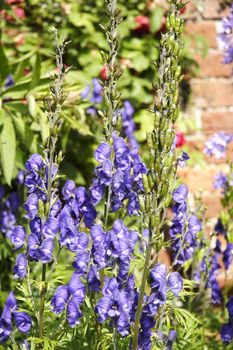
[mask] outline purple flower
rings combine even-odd
[[[230,343],[232,341],[233,337],[233,327],[231,323],[228,323],[223,325],[220,332],[222,341],[226,343]]]
[[[195,234],[199,232],[202,228],[201,222],[199,220],[195,215],[193,215],[189,217],[188,224],[188,228],[189,232],[192,232],[190,233]]]
[[[229,16],[222,19],[220,28],[219,33],[218,40],[220,48],[224,51],[224,58],[223,63],[228,64],[232,62],[233,60],[233,6],[231,6],[231,10]]]
[[[41,246],[39,247],[38,254],[38,259],[43,263],[47,263],[51,261],[52,259],[52,255],[54,247],[54,241],[51,239],[45,239],[44,241],[43,239]]]
[[[24,206],[25,210],[28,212],[28,216],[30,219],[34,219],[36,216],[38,212],[38,197],[36,193],[31,193],[28,197],[26,202]]]
[[[7,78],[6,78],[4,87],[7,88],[8,88],[14,85],[15,83],[13,79],[12,74],[8,74]]]
[[[81,99],[86,99],[87,98],[89,94],[91,89],[89,85],[88,85],[81,91],[80,95]]]
[[[222,131],[213,135],[212,138],[205,142],[205,144],[204,153],[210,156],[215,156],[216,159],[218,159],[222,157],[225,157],[228,144],[233,141],[233,135]]]
[[[98,292],[100,289],[101,284],[98,271],[96,265],[90,267],[90,268],[87,276],[88,286],[89,291],[94,292]]]
[[[53,239],[58,232],[59,230],[59,223],[57,219],[53,217],[49,217],[45,222],[42,229],[43,234],[45,238],[49,238]]]
[[[103,98],[102,95],[102,86],[99,82],[98,79],[94,78],[92,81],[93,87],[93,93],[90,100],[92,102],[95,104],[101,103]]]
[[[14,276],[15,278],[19,278],[21,280],[25,277],[26,273],[27,262],[27,258],[25,254],[19,254],[16,259],[16,262],[13,268]]]
[[[216,189],[222,189],[224,193],[225,192],[227,185],[227,176],[225,175],[221,172],[214,177],[214,182],[213,187]]]
[[[85,294],[85,287],[83,283],[81,282],[80,277],[78,274],[74,273],[71,278],[68,284],[68,289],[69,295],[75,296],[80,299],[80,302],[84,300]]]
[[[111,149],[110,145],[104,142],[102,142],[97,148],[94,154],[95,159],[99,162],[102,163],[110,158],[111,153]]]
[[[184,167],[186,166],[186,162],[190,159],[189,155],[185,152],[182,152],[182,154],[180,158],[178,160],[178,164],[180,167]]]
[[[179,296],[179,294],[183,287],[183,280],[181,276],[178,272],[173,272],[169,274],[167,282],[168,286],[171,290],[173,294],[177,297]]]
[[[67,180],[64,185],[62,189],[62,194],[64,199],[66,200],[70,199],[70,198],[75,196],[75,192],[76,188],[75,182],[71,180]]]
[[[0,343],[2,343],[6,342],[9,338],[12,331],[12,326],[11,321],[5,320],[5,319],[1,317],[0,320]]]
[[[13,230],[12,234],[10,235],[10,239],[15,248],[16,249],[20,249],[24,244],[25,239],[26,237],[26,233],[24,228],[22,227],[24,226],[17,225]]]
[[[41,171],[44,165],[44,162],[42,156],[39,154],[33,154],[27,161],[25,164],[25,167],[28,172],[37,172]]]
[[[67,306],[67,317],[70,327],[74,328],[76,324],[79,323],[79,319],[82,315],[82,313],[80,309],[80,300],[78,297],[74,296],[72,296],[71,299],[69,299]]]
[[[0,343],[3,343],[7,341],[12,331],[12,313],[16,310],[17,306],[17,303],[15,298],[13,292],[10,292],[7,299],[2,312],[0,319]]]
[[[30,234],[28,237],[28,249],[29,255],[33,261],[38,261],[39,259],[39,250],[40,242],[39,238],[37,234]]]
[[[188,189],[186,185],[182,184],[173,192],[173,198],[175,202],[181,204],[179,203],[183,203],[186,199],[188,194]]]
[[[228,269],[233,259],[233,244],[229,243],[227,243],[227,246],[223,253],[223,262],[226,270],[227,269]]]
[[[78,253],[74,262],[73,263],[73,267],[75,268],[75,272],[80,275],[83,275],[87,272],[89,260],[89,253],[87,252],[80,252],[82,253]]]
[[[69,295],[68,290],[68,286],[59,286],[56,290],[54,295],[52,298],[51,303],[52,307],[53,305],[52,312],[59,314],[63,311],[68,301]]]
[[[229,317],[232,321],[233,317],[233,297],[232,295],[226,305],[228,311]]]
[[[122,124],[125,136],[127,136],[132,149],[138,149],[138,144],[134,135],[135,128],[135,124],[133,120],[134,109],[132,105],[129,101],[124,101],[124,104],[122,110],[121,108]]]
[[[28,333],[30,330],[32,325],[32,321],[30,315],[25,312],[19,312],[15,311],[13,315],[14,315],[14,320],[17,328],[23,333]]]

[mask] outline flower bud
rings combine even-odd
[[[176,18],[174,13],[171,13],[169,17],[169,19],[170,27],[174,29],[176,26]]]
[[[150,194],[146,194],[145,201],[145,211],[146,213],[150,212],[151,206],[151,199]]]
[[[145,192],[148,193],[150,193],[150,190],[148,178],[147,174],[143,174],[142,176],[142,180]]]
[[[150,170],[147,175],[150,189],[152,191],[154,189],[155,183],[152,172]]]
[[[154,128],[157,129],[158,128],[160,124],[161,114],[159,111],[156,111],[154,115]]]
[[[182,20],[178,17],[176,18],[175,19],[175,24],[174,29],[178,32],[180,32],[180,28],[182,23]]]
[[[138,195],[139,204],[140,208],[140,209],[143,213],[145,210],[145,202],[144,195],[140,195],[142,194]]]

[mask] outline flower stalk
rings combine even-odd
[[[179,16],[179,11],[183,6],[182,1],[174,0],[170,0],[170,13],[167,19],[167,32],[162,35],[160,47],[160,56],[157,66],[157,80],[154,85],[155,87],[156,98],[153,110],[154,116],[154,130],[147,135],[147,142],[150,156],[148,173],[143,178],[144,192],[144,200],[141,201],[141,209],[144,215],[146,224],[150,232],[142,278],[136,314],[132,344],[132,350],[138,350],[138,339],[140,328],[140,323],[143,307],[143,301],[150,267],[150,263],[152,251],[157,255],[164,243],[164,233],[163,233],[166,217],[167,209],[171,201],[172,195],[176,180],[176,171],[177,163],[175,153],[175,138],[174,125],[179,115],[178,96],[178,89],[181,76],[181,68],[179,64],[179,59],[183,46],[180,36],[182,31],[182,21]]]
[[[58,38],[56,29],[53,29],[55,37],[56,43],[56,58],[57,74],[53,83],[50,88],[52,98],[47,100],[47,115],[49,123],[50,130],[50,134],[48,138],[47,146],[47,150],[45,150],[45,154],[49,154],[48,165],[47,197],[47,201],[46,206],[47,207],[46,218],[48,218],[51,210],[53,195],[53,166],[55,161],[56,149],[57,135],[61,127],[62,123],[60,117],[61,111],[61,107],[65,100],[65,97],[63,91],[63,87],[65,75],[67,71],[64,66],[63,57],[65,52],[65,48],[67,44],[64,40],[60,43]],[[42,275],[41,279],[42,283],[42,287],[40,295],[39,325],[39,337],[43,340],[44,332],[44,316],[45,300],[47,291],[46,274],[47,264],[42,262]]]

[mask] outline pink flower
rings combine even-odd
[[[19,7],[15,7],[17,8],[14,8],[15,15],[20,19],[22,20],[25,19],[26,16],[25,13],[24,9]]]
[[[137,24],[133,31],[138,34],[146,34],[150,33],[150,21],[149,17],[142,15],[138,15],[140,16],[135,17],[135,21]]]

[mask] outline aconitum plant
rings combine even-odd
[[[60,168],[63,156],[59,141],[62,124],[62,109],[66,96],[64,84],[67,70],[63,61],[67,42],[59,41],[55,30],[56,46],[56,69],[50,89],[51,93],[45,104],[49,127],[47,142],[40,154],[32,154],[26,162],[23,184],[26,192],[24,207],[24,222],[19,224],[15,216],[9,237],[13,246],[14,258],[12,290],[5,297],[0,319],[0,341],[4,349],[94,349],[135,350],[201,348],[205,346],[205,328],[192,309],[193,297],[202,296],[203,289],[211,289],[213,302],[218,305],[223,299],[217,279],[218,255],[223,255],[224,264],[228,268],[231,261],[231,244],[223,250],[218,242],[213,253],[208,246],[203,234],[203,226],[200,210],[190,209],[188,187],[178,181],[177,168],[185,166],[189,158],[187,153],[178,153],[175,126],[179,113],[179,83],[181,79],[181,68],[179,64],[183,49],[182,34],[184,21],[179,17],[184,4],[179,0],[170,0],[166,23],[166,30],[161,35],[158,60],[156,64],[155,102],[149,111],[154,129],[147,133],[147,163],[143,162],[139,145],[134,137],[133,107],[129,101],[122,102],[118,84],[121,74],[118,63],[119,29],[122,19],[115,0],[106,0],[106,8],[109,19],[108,23],[100,26],[105,33],[108,50],[103,53],[103,66],[107,68],[107,75],[103,81],[93,80],[93,87],[87,86],[81,93],[81,98],[90,100],[91,106],[86,112],[92,117],[101,117],[102,135],[93,155],[96,163],[93,173],[93,180],[89,187],[79,186],[72,180],[68,179],[63,183]],[[226,339],[230,339],[231,323],[228,319],[221,333]],[[161,254],[166,254],[168,262],[162,261]],[[193,261],[201,267],[192,269]]]

